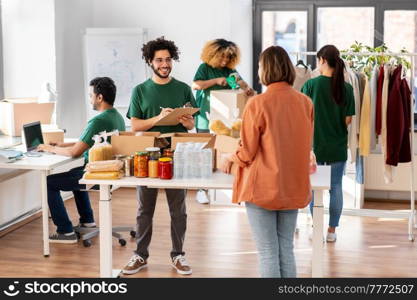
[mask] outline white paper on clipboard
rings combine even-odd
[[[154,126],[173,126],[179,124],[178,118],[184,115],[193,115],[200,110],[199,108],[189,107],[183,107],[181,108],[176,108],[170,113],[156,123]]]

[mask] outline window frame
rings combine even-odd
[[[285,0],[253,0],[252,6],[253,14],[253,86],[256,91],[261,92],[261,86],[258,80],[258,58],[262,48],[262,15],[263,11],[307,11],[307,51],[317,51],[317,25],[318,9],[325,7],[374,7],[374,47],[381,45],[384,40],[384,18],[386,10],[417,10],[417,0],[402,0],[393,2],[392,0],[313,0],[309,1],[305,0],[295,0],[291,1]],[[316,64],[313,57],[310,56],[307,62],[312,65]]]

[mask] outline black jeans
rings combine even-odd
[[[69,218],[62,198],[59,191],[71,191],[73,192],[76,205],[80,218],[80,223],[90,223],[94,222],[93,212],[91,206],[88,194],[86,191],[80,191],[81,189],[85,189],[85,185],[78,184],[78,181],[82,178],[84,171],[84,167],[78,167],[66,172],[47,176],[47,183],[48,203],[53,222],[57,227],[57,233],[69,233],[73,231],[72,223]]]
[[[149,188],[142,186],[138,186],[137,189],[138,209],[137,216],[137,248],[135,252],[143,258],[146,259],[149,257],[149,253],[148,249],[151,241],[153,217],[155,209],[158,191],[158,189],[153,188]],[[171,218],[171,231],[172,249],[170,254],[172,258],[178,255],[184,255],[183,246],[185,235],[187,218],[185,201],[186,195],[186,190],[178,189],[165,189],[167,199]]]

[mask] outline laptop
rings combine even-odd
[[[44,143],[41,127],[41,125],[40,121],[30,123],[26,124],[23,125],[23,131],[26,147],[27,152],[25,154],[28,156],[41,156],[41,152],[37,151],[38,144],[39,145]]]

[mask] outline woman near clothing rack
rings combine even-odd
[[[262,52],[259,59],[259,74],[260,82],[268,89],[263,93],[258,95],[249,100],[244,110],[241,134],[241,144],[235,153],[226,157],[221,170],[229,174],[232,162],[239,165],[233,188],[233,203],[245,202],[246,209],[253,236],[259,253],[259,262],[261,277],[296,277],[296,269],[293,244],[298,209],[306,207],[310,201],[310,183],[309,176],[310,154],[313,132],[313,105],[309,98],[292,88],[295,76],[295,72],[288,54],[281,46],[271,46]]]
[[[347,146],[348,134],[347,127],[351,123],[352,117],[355,113],[355,105],[352,86],[344,81],[344,72],[345,66],[338,49],[332,45],[326,45],[317,52],[317,56],[320,76],[309,80],[303,86],[301,91],[312,99],[315,111],[314,128],[313,149],[316,156],[318,165],[331,165],[331,171],[330,207],[329,209],[330,217],[328,230],[326,240],[328,242],[335,242],[337,237],[336,233],[343,207],[343,201],[342,180],[347,158]],[[311,213],[313,208],[314,199],[310,204]]]

